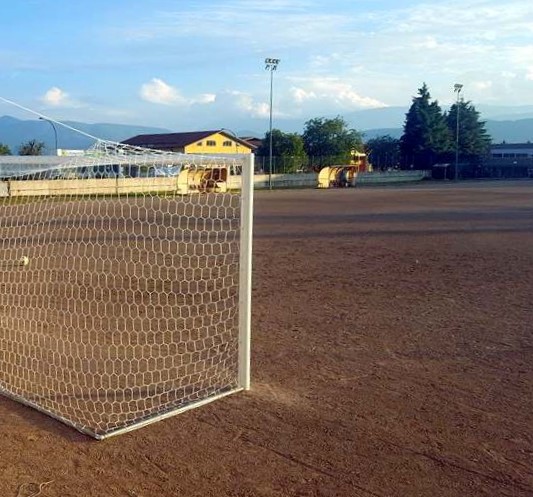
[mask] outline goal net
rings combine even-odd
[[[159,152],[100,140],[81,157],[12,158],[0,163],[0,393],[31,406],[99,439],[129,430],[202,404],[249,386],[250,288],[253,156],[226,158]],[[242,189],[232,190],[231,178],[242,171]]]

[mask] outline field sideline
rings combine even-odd
[[[292,190],[256,192],[254,251],[252,390],[105,442],[95,441],[35,411],[0,396],[0,496],[16,497],[22,484],[52,482],[42,489],[41,497],[88,496],[200,496],[269,497],[280,496],[431,497],[495,496],[524,497],[533,494],[533,181],[507,182],[437,183],[338,190]]]

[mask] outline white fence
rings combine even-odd
[[[428,179],[432,177],[432,173],[431,170],[401,171],[396,171],[377,172],[366,172],[358,173],[357,176],[356,184],[365,185],[399,183],[420,181],[424,179]]]
[[[118,194],[144,192],[172,193],[177,191],[176,177],[127,178],[117,177],[119,178],[71,180],[46,180],[30,181],[20,180],[0,181],[0,196],[28,196],[71,193],[78,190],[81,195],[87,193]],[[379,185],[420,181],[431,177],[431,171],[407,171],[363,172],[357,173],[356,186]],[[296,173],[292,174],[272,174],[271,181],[273,188],[313,188],[317,186],[318,180],[318,173]],[[265,174],[254,174],[253,179],[254,189],[269,189],[269,176]],[[238,191],[241,187],[241,175],[230,175],[228,182],[228,189]],[[36,165],[46,163],[46,158],[33,158],[32,163]],[[66,161],[68,157],[54,157],[49,160],[54,163],[59,159]],[[14,164],[13,157],[10,162],[0,159],[0,165]]]
[[[357,173],[356,185],[371,185],[416,182],[427,178],[431,178],[431,171],[392,171],[390,172],[385,172]],[[294,174],[273,174],[271,178],[273,188],[313,188],[317,186],[318,180],[318,173],[298,173]],[[265,189],[269,187],[269,175],[257,174],[254,177],[254,189]],[[231,176],[228,187],[232,189],[240,189],[240,176]]]

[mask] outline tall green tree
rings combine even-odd
[[[23,143],[19,146],[18,154],[22,156],[38,156],[43,155],[45,147],[45,142],[39,142],[33,138],[27,142]]]
[[[400,140],[392,137],[389,135],[383,135],[367,140],[365,144],[365,150],[374,169],[382,170],[400,165]]]
[[[363,151],[363,143],[362,134],[358,131],[354,129],[350,129],[347,122],[342,117],[338,116],[332,119],[322,118],[315,118],[306,122],[303,135],[304,147],[307,154],[315,166],[321,166],[336,163],[349,163],[352,151]]]
[[[406,115],[403,134],[400,140],[400,147],[403,166],[409,168],[421,169],[430,168],[434,163],[438,162],[452,150],[453,143],[451,134],[445,117],[437,101],[432,101],[428,86],[424,83],[412,101],[411,107]]]
[[[473,165],[479,164],[489,151],[491,142],[491,138],[485,127],[485,122],[480,120],[480,114],[475,108],[470,101],[461,101],[458,103],[454,103],[446,115],[447,125],[454,138],[454,144],[457,133],[457,113],[459,110],[459,131],[458,135],[459,139],[459,158],[460,162],[466,162]]]
[[[11,151],[9,147],[7,145],[0,143],[0,156],[11,155]]]
[[[278,129],[272,129],[272,152],[274,164],[273,165],[274,172],[283,172],[287,173],[294,172],[302,167],[307,161],[307,157],[304,148],[304,143],[302,137],[296,133],[285,133]],[[270,151],[270,132],[267,132],[260,146],[256,151],[256,155],[261,158],[266,166]]]

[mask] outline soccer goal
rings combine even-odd
[[[99,439],[128,431],[250,387],[250,328],[253,179],[253,155],[229,158],[159,152],[100,140],[82,156],[27,159],[26,164],[0,162],[0,392]],[[240,189],[232,190],[231,171],[242,171]]]

